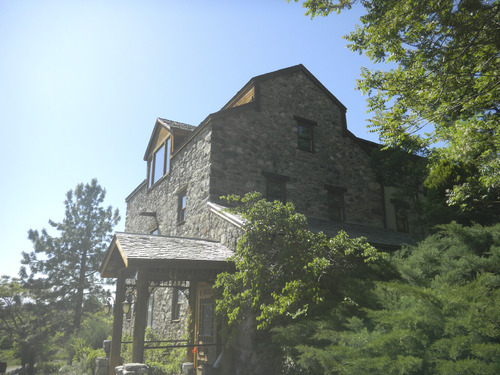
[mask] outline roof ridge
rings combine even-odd
[[[160,117],[158,117],[158,120],[168,125],[176,127],[184,127],[193,128],[191,129],[197,128],[197,126],[185,123]]]

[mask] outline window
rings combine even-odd
[[[313,121],[305,119],[296,116],[294,117],[298,124],[298,148],[303,151],[314,152],[314,126],[318,124]]]
[[[396,226],[396,230],[399,232],[409,233],[409,224],[407,212],[408,212],[408,204],[399,202],[396,200],[391,200],[391,203],[393,203],[395,212]]]
[[[153,321],[153,317],[154,299],[154,294],[151,294],[148,301],[147,321],[147,327],[152,327]]]
[[[270,201],[274,201],[276,200],[286,204],[286,183],[290,180],[289,177],[277,174],[266,172],[262,172],[266,179],[266,198]]]
[[[156,227],[149,233],[153,235],[158,235],[159,233],[159,229],[160,228]]]
[[[126,301],[130,303],[130,306],[128,311],[125,315],[125,319],[127,320],[131,320],[133,316],[133,303],[131,303],[131,301],[127,299]]]
[[[183,301],[183,293],[181,289],[179,288],[174,288],[172,292],[172,320],[178,320],[180,319],[182,303]]]
[[[188,190],[184,189],[179,193],[178,198],[178,223],[182,223],[184,222],[186,218],[187,200],[187,191]]]
[[[327,198],[329,219],[333,221],[338,221],[342,222],[345,221],[345,213],[344,194],[346,191],[346,189],[341,187],[335,187],[326,185],[327,193]]]
[[[148,172],[148,176],[149,186],[153,185],[157,182],[165,175],[169,172],[170,168],[170,161],[171,141],[169,136],[159,147],[148,161],[149,165]]]
[[[152,181],[153,185],[155,183],[163,176],[165,155],[165,148],[163,144],[154,154],[153,159],[153,177]]]

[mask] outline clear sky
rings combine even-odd
[[[209,114],[217,111],[254,76],[302,63],[348,108],[347,116],[348,128],[357,136],[377,142],[377,136],[366,130],[365,98],[354,89],[361,67],[372,65],[366,58],[348,50],[343,36],[353,29],[360,15],[358,8],[344,14],[310,20],[301,5],[283,0],[59,0],[0,0],[0,275],[16,275],[20,266],[21,251],[32,251],[32,244],[27,238],[27,230],[49,228],[48,220],[60,221],[63,217],[65,193],[80,183],[96,178],[107,191],[107,204],[118,208],[123,218],[115,230],[123,230],[125,219],[125,198],[146,176],[146,166],[143,157],[157,116],[197,126]]]

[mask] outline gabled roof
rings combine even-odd
[[[157,235],[116,232],[101,266],[100,272],[102,277],[116,277],[118,272],[124,269],[151,268],[187,268],[200,267],[221,269],[227,266],[227,259],[235,254],[226,247],[215,241],[199,239]]]
[[[190,132],[197,128],[195,126],[170,120],[161,118],[158,118],[157,121],[161,123],[163,125],[169,130],[175,130],[175,129],[188,131]]]
[[[222,107],[221,111],[232,107],[233,105],[237,105],[244,96],[251,92],[252,88],[260,82],[286,75],[292,74],[299,71],[303,73],[326,95],[345,112],[347,108],[302,64],[293,66],[257,76],[250,79],[250,80],[226,105]]]
[[[164,129],[174,136],[178,135],[183,137],[193,132],[197,127],[195,126],[170,120],[161,118],[157,118],[157,120],[154,127],[144,156],[144,160],[146,161],[152,150],[150,150],[156,146],[155,141],[158,134],[160,133],[161,129]]]

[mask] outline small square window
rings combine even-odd
[[[263,170],[262,174],[266,177],[266,198],[270,201],[274,201],[276,200],[286,204],[286,183],[290,180],[288,176],[285,176],[269,172],[264,172]]]
[[[266,189],[266,195],[267,199],[271,201],[275,201],[276,200],[281,202],[284,203],[286,202],[286,194],[285,183],[281,181],[273,180],[270,179],[266,181],[267,186]]]

